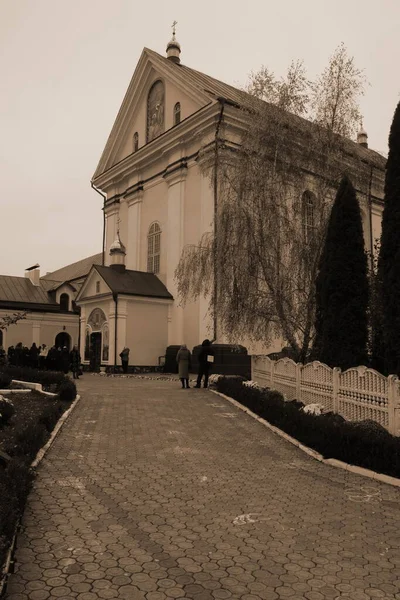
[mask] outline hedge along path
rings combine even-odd
[[[70,416],[82,397],[78,394],[69,408],[62,415],[51,433],[49,440],[46,443],[38,452],[35,458],[29,467],[35,471],[54,442],[61,429]],[[7,589],[8,577],[12,571],[13,565],[13,557],[16,547],[16,542],[23,514],[20,518],[16,524],[14,533],[10,547],[7,554],[5,563],[1,572],[0,587],[0,599],[5,596]],[[47,396],[56,396],[58,395],[50,392],[43,392],[41,384],[31,383],[32,387],[22,391],[26,393],[26,391],[37,390]],[[21,382],[13,381],[13,383],[21,383],[25,384],[28,382]],[[10,390],[5,391],[10,392]]]
[[[395,486],[400,488],[400,479],[373,471],[365,468],[349,464],[333,458],[325,459],[321,454],[299,442],[298,440],[287,434],[264,419],[234,399],[218,391],[210,389],[211,392],[222,397],[269,429],[273,432],[289,442],[316,460],[320,462],[334,467],[343,469],[365,477]]]

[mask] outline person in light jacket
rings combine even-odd
[[[178,374],[182,385],[182,389],[185,389],[185,386],[188,390],[190,388],[189,383],[189,370],[191,366],[191,354],[186,345],[182,344],[178,352],[176,358],[178,365]]]

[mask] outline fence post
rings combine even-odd
[[[399,394],[398,377],[395,375],[389,375],[388,378],[388,429],[390,434],[396,435],[396,409],[399,404]]]
[[[334,413],[338,413],[339,405],[338,399],[339,387],[339,383],[340,379],[341,369],[337,367],[333,367],[333,399],[332,397],[333,404],[333,411]]]
[[[296,363],[296,397],[297,401],[301,401],[301,374],[303,366],[303,364],[301,363]]]
[[[274,378],[274,373],[275,361],[272,361],[271,359],[271,372],[270,376],[271,382],[271,388],[273,388]]]

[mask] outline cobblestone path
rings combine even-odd
[[[268,600],[284,598],[318,600],[341,598],[361,600],[400,598],[400,490],[317,462],[220,397],[206,390],[180,390],[178,382],[119,378],[102,378],[86,374],[78,384],[82,399],[39,468],[37,480],[29,499],[18,543],[16,572],[10,577],[6,600],[44,600],[48,598],[90,600],[117,598],[132,600],[166,600],[170,598]]]

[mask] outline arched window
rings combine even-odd
[[[174,107],[173,120],[174,125],[176,125],[180,123],[181,119],[181,106],[179,102],[177,102]]]
[[[160,135],[164,132],[164,101],[165,103],[164,85],[162,81],[158,80],[152,86],[148,94],[147,107],[147,130],[146,134],[147,142],[149,142]]]
[[[315,196],[309,191],[303,192],[302,201],[302,223],[304,240],[308,242],[311,240],[315,226]]]
[[[160,267],[160,252],[161,230],[160,225],[156,222],[150,226],[148,236],[148,247],[147,270],[148,272],[159,273]]]
[[[92,331],[101,331],[101,329],[103,325],[106,321],[106,317],[104,313],[101,309],[97,308],[95,308],[90,314],[89,319],[88,317],[87,323],[90,327]]]
[[[138,151],[139,147],[139,137],[138,132],[135,132],[133,138],[133,144],[134,152]]]
[[[69,309],[69,295],[65,293],[62,293],[60,297],[60,309],[63,311],[68,311]]]

